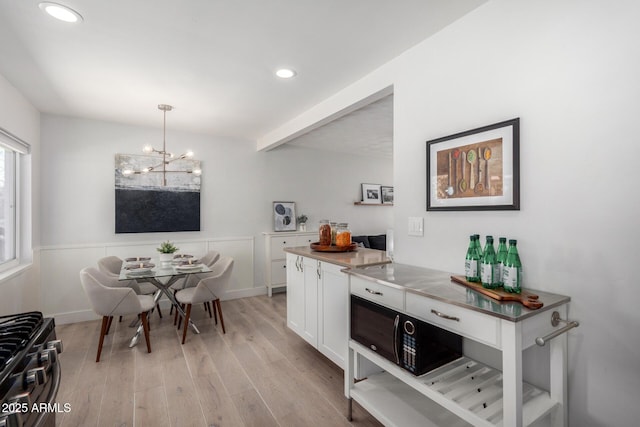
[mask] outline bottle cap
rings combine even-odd
[[[504,237],[499,237],[499,242],[506,242],[506,238]]]
[[[510,239],[509,242],[510,245],[515,245],[517,244],[517,240],[513,239]]]
[[[488,241],[486,242],[493,243],[493,237],[491,236],[487,236],[486,240]]]

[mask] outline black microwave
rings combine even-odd
[[[404,314],[351,294],[351,338],[387,359],[417,376],[425,373],[461,357],[462,353],[462,337],[458,335]]]

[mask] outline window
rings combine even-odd
[[[20,260],[20,223],[19,219],[20,209],[20,163],[22,156],[27,155],[31,146],[0,127],[0,271],[4,271],[19,264]]]

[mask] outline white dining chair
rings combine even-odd
[[[212,270],[208,277],[201,279],[195,287],[186,288],[178,291],[175,296],[178,302],[184,307],[186,306],[182,344],[185,343],[192,305],[195,304],[209,302],[213,303],[213,311],[219,315],[223,333],[226,333],[219,297],[217,296],[216,292],[221,292],[229,283],[233,268],[234,261],[232,257],[223,256],[213,265]],[[214,316],[217,324],[217,315]],[[181,321],[178,325],[179,330]]]
[[[124,261],[118,257],[114,256],[107,256],[98,260],[98,269],[105,274],[112,278],[116,281],[115,287],[130,287],[139,295],[154,295],[158,288],[150,283],[138,283],[134,280],[122,281],[118,280],[122,266]],[[156,304],[159,317],[162,318],[162,313],[159,304]]]
[[[141,319],[145,336],[148,353],[151,353],[148,319],[147,313],[154,307],[154,300],[152,296],[146,295],[137,295],[132,288],[114,287],[110,287],[108,283],[110,279],[98,270],[92,267],[84,268],[80,273],[80,279],[83,288],[95,313],[102,316],[102,323],[96,359],[96,364],[100,359],[105,335],[107,335],[113,316],[119,315],[139,314]]]
[[[174,294],[178,291],[185,288],[196,286],[201,279],[209,276],[211,274],[207,272],[208,273],[195,273],[188,275],[186,279],[178,282],[172,285],[171,288],[174,292]],[[210,268],[217,262],[220,257],[220,252],[212,250],[208,252],[199,259],[200,262]],[[211,318],[211,307],[208,301],[203,304],[205,304],[205,308],[208,312]],[[176,324],[177,318],[177,312],[174,321],[174,325]],[[173,305],[170,311],[170,316],[173,312]]]

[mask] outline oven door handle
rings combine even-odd
[[[394,355],[396,360],[396,364],[400,365],[400,362],[398,350],[398,342],[399,326],[400,316],[396,315],[394,322],[394,332],[393,337],[394,335],[393,341]]]

